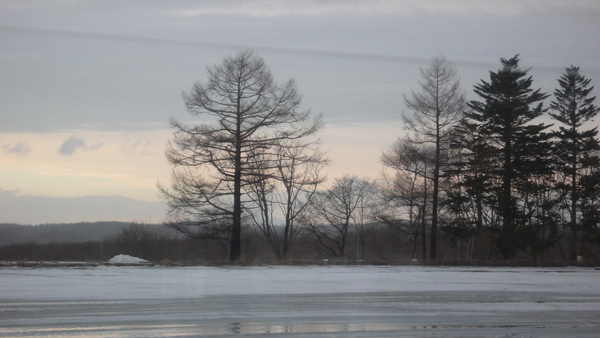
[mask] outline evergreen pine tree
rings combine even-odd
[[[444,232],[454,237],[471,242],[471,248],[467,254],[471,258],[479,257],[477,245],[479,235],[485,234],[485,228],[493,225],[488,222],[496,218],[490,216],[490,209],[485,206],[494,204],[495,196],[487,188],[491,183],[487,170],[491,165],[488,147],[485,141],[485,136],[479,133],[479,125],[466,118],[460,121],[454,128],[451,136],[452,140],[451,147],[455,150],[452,154],[448,167],[445,171],[445,178],[449,184],[446,192],[447,198],[442,204],[452,215],[452,221],[443,228]]]
[[[581,218],[591,210],[581,199],[582,195],[589,195],[590,186],[586,187],[582,183],[595,181],[590,176],[600,165],[600,145],[597,138],[598,132],[597,127],[590,129],[582,130],[584,124],[594,118],[600,110],[594,103],[595,97],[589,96],[594,87],[589,85],[591,81],[579,73],[579,67],[566,67],[566,72],[558,80],[560,88],[554,91],[555,100],[551,101],[551,117],[562,124],[553,135],[557,140],[554,153],[557,165],[557,171],[560,183],[558,187],[566,201],[565,206],[569,231],[570,259],[577,260],[577,253],[578,230],[582,230]]]
[[[509,60],[501,58],[502,68],[497,72],[490,71],[490,82],[482,81],[474,87],[475,92],[483,101],[470,101],[468,105],[471,111],[465,113],[466,121],[475,125],[479,133],[485,136],[489,166],[486,170],[486,175],[490,177],[488,189],[492,190],[497,197],[497,201],[493,207],[501,220],[497,234],[497,249],[504,260],[512,259],[518,250],[528,246],[528,239],[526,235],[532,232],[525,228],[527,221],[524,213],[523,201],[518,198],[530,176],[548,171],[548,163],[546,154],[549,152],[548,135],[543,132],[549,125],[531,123],[535,118],[539,117],[546,111],[541,103],[548,95],[538,90],[531,89],[532,77],[527,75],[527,70],[518,69],[520,59],[517,55]]]

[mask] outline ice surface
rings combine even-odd
[[[328,266],[190,267],[181,268],[100,266],[93,268],[0,268],[0,337],[21,336],[119,337],[237,335],[301,337],[331,337],[458,336],[597,337],[600,330],[600,271],[592,268],[488,268],[397,266]]]
[[[212,295],[275,294],[292,294],[378,292],[477,291],[488,292],[512,291],[517,292],[600,292],[600,271],[588,268],[475,268],[403,266],[313,266],[296,267],[286,266],[244,267],[186,267],[180,268],[158,267],[112,267],[100,266],[95,268],[74,269],[68,268],[35,269],[7,268],[1,270],[0,287],[3,299],[111,299],[115,300],[134,299],[174,299]]]

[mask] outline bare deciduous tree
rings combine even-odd
[[[307,207],[316,193],[318,187],[325,179],[321,174],[322,168],[330,162],[315,146],[317,142],[306,142],[296,141],[280,145],[274,155],[275,168],[267,168],[261,172],[266,176],[270,176],[270,180],[263,180],[248,187],[249,195],[257,204],[250,205],[247,210],[262,236],[278,258],[283,259],[287,258],[291,244],[298,234],[299,230],[297,218]],[[277,211],[283,218],[283,224],[277,224],[274,215]]]
[[[329,189],[315,196],[310,206],[303,215],[303,222],[307,230],[314,235],[321,248],[331,255],[342,257],[346,253],[347,236],[352,225],[357,226],[364,222],[367,215],[364,211],[371,206],[376,197],[376,191],[373,183],[366,179],[361,179],[356,176],[347,175],[339,179],[336,179],[334,185]]]
[[[189,236],[222,236],[224,229],[229,245],[229,259],[235,261],[240,258],[244,188],[265,179],[253,167],[258,160],[270,161],[270,156],[261,157],[285,141],[301,139],[318,131],[322,127],[321,116],[311,120],[309,111],[300,110],[300,99],[295,82],[291,79],[282,85],[277,85],[263,59],[251,51],[244,51],[232,57],[226,57],[221,64],[207,68],[208,80],[207,84],[195,83],[190,92],[183,95],[188,112],[203,119],[203,123],[189,127],[171,118],[171,124],[174,129],[174,138],[167,146],[166,154],[170,163],[174,166],[171,189],[159,185],[161,195],[168,205],[167,224]],[[261,167],[274,167],[274,163],[262,163]],[[214,230],[216,225],[217,232],[207,231],[207,227]]]
[[[404,96],[405,105],[413,112],[412,116],[403,117],[408,130],[420,136],[423,141],[434,144],[435,153],[434,158],[432,204],[431,234],[430,247],[430,260],[436,260],[437,238],[440,170],[443,164],[443,153],[448,147],[448,137],[451,127],[457,122],[465,108],[465,94],[460,85],[456,70],[443,55],[435,56],[429,68],[420,70],[422,79],[420,83],[421,93],[412,92],[410,97]]]
[[[383,197],[387,207],[378,214],[378,219],[396,230],[409,234],[409,239],[413,240],[412,259],[416,258],[416,252],[419,234],[421,238],[422,259],[427,260],[426,220],[430,213],[429,200],[431,192],[430,186],[431,174],[433,167],[433,161],[434,149],[430,146],[425,146],[418,139],[404,138],[398,140],[389,150],[382,155],[382,163],[393,171],[392,175],[384,173],[384,178],[382,190]],[[408,222],[403,221],[402,216],[408,216]],[[408,229],[403,228],[407,223]]]

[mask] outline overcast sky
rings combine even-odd
[[[535,87],[552,94],[563,69],[573,63],[596,84],[600,79],[600,1],[554,0],[451,1],[418,0],[340,1],[225,0],[204,1],[54,1],[0,0],[0,207],[0,222],[32,223],[107,220],[159,220],[163,211],[153,203],[153,213],[132,202],[131,212],[103,210],[82,215],[69,212],[69,202],[81,196],[119,196],[157,203],[156,181],[168,184],[171,170],[164,157],[164,145],[171,136],[167,120],[172,116],[191,122],[180,95],[196,81],[205,81],[207,67],[245,48],[251,48],[264,58],[278,83],[294,77],[303,96],[303,106],[325,116],[326,126],[321,136],[333,162],[327,171],[330,181],[346,173],[377,178],[381,172],[380,155],[402,133],[401,114],[406,111],[401,95],[418,89],[419,69],[427,67],[433,55],[445,54],[457,69],[470,100],[473,85],[499,68],[499,58],[521,55],[523,69],[531,67]],[[47,208],[50,201],[62,207]],[[26,218],[22,210],[33,210]]]

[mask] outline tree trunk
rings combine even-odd
[[[499,243],[500,252],[504,260],[510,260],[513,256],[513,244],[514,228],[511,205],[512,169],[512,147],[510,137],[512,133],[509,126],[506,125],[504,145],[504,158],[503,179],[501,197],[501,209],[503,221],[503,226],[500,234]]]
[[[576,214],[577,212],[577,201],[578,197],[577,190],[577,156],[576,152],[573,156],[571,179],[572,183],[571,192],[571,209],[569,242],[570,248],[570,258],[573,262],[577,260],[577,251],[576,245],[577,228],[576,230],[577,220]]]
[[[426,237],[426,217],[427,195],[427,181],[428,180],[424,179],[424,191],[423,202],[421,219],[422,229],[422,260],[426,261],[427,259],[427,250],[426,246],[427,242]]]
[[[438,215],[438,206],[439,184],[440,158],[440,143],[439,122],[437,122],[436,139],[434,166],[433,190],[432,201],[432,215],[430,241],[430,260],[435,261],[437,257],[437,237]]]
[[[242,174],[241,153],[241,145],[242,141],[241,132],[241,112],[240,101],[238,98],[237,109],[238,110],[235,139],[234,174],[234,192],[233,196],[234,200],[233,211],[233,221],[230,239],[229,252],[229,260],[234,262],[239,260],[241,255],[241,215],[242,211],[241,200],[241,178]]]

